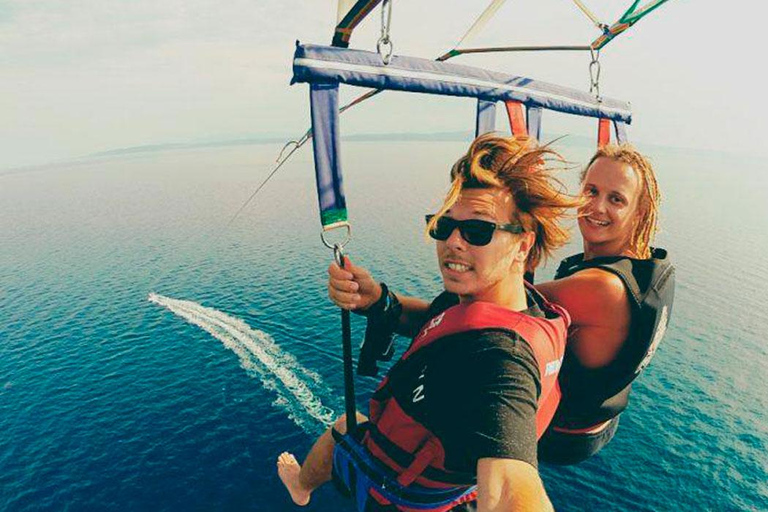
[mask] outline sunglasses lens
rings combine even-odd
[[[440,217],[437,222],[434,229],[429,234],[435,239],[440,241],[444,241],[448,239],[453,231],[457,227],[457,223],[452,219],[444,217]]]
[[[486,245],[492,240],[495,224],[485,221],[472,219],[463,221],[457,221],[448,217],[440,217],[435,226],[429,233],[433,239],[441,241],[446,241],[451,235],[456,228],[458,228],[463,239],[471,245],[480,246]],[[429,215],[426,220],[430,222],[433,216]]]
[[[491,241],[495,227],[492,223],[480,220],[469,220],[464,222],[460,229],[462,237],[469,243],[476,246],[482,246],[486,245]]]

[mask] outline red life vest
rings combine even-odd
[[[540,372],[541,390],[537,406],[536,425],[537,437],[541,436],[549,424],[557,408],[561,395],[557,377],[562,361],[570,318],[567,312],[559,306],[548,302],[534,290],[543,308],[557,317],[551,319],[531,316],[524,313],[512,311],[491,303],[477,302],[452,306],[426,323],[402,358],[406,359],[425,347],[453,334],[469,331],[493,328],[509,330],[519,334],[531,347]],[[388,389],[388,376],[379,385],[370,402],[370,426],[362,442],[372,456],[399,474],[398,482],[405,487],[414,482],[425,487],[442,488],[473,485],[477,475],[447,470],[445,466],[445,452],[442,444],[435,434],[406,413]],[[474,496],[461,500],[470,501]],[[375,491],[370,491],[378,500]]]

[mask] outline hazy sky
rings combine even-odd
[[[247,137],[300,135],[308,126],[308,95],[305,85],[288,86],[294,41],[329,43],[335,19],[335,0],[122,0],[0,0],[0,168],[37,164],[112,149],[148,144],[207,141]],[[629,135],[640,142],[768,153],[764,86],[766,38],[761,24],[768,10],[761,1],[671,0],[609,45],[603,53],[602,94],[632,102],[635,120]],[[342,133],[458,131],[472,128],[473,100],[389,93],[343,116]],[[508,0],[475,44],[585,44],[595,36],[594,26],[567,0]],[[397,53],[433,58],[452,47],[488,2],[460,0],[394,0],[392,36]],[[460,56],[452,61],[582,88],[588,88],[588,54]],[[593,134],[593,123],[554,115],[545,117],[544,131]],[[353,35],[352,47],[373,50],[380,21],[377,12]],[[611,21],[629,1],[586,0],[604,21]],[[359,91],[345,88],[345,98]]]

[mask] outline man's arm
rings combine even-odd
[[[465,447],[468,452],[475,455],[478,489],[478,510],[485,512],[498,511],[535,511],[552,509],[536,468],[537,454],[536,414],[539,391],[541,386],[538,365],[532,349],[519,335],[494,331],[476,331],[473,338],[471,334],[464,338],[469,348],[462,370],[462,378],[454,384],[447,382],[444,386],[464,400],[452,407],[461,420],[450,440]]]
[[[352,264],[349,258],[345,257],[345,265],[343,269],[334,262],[328,267],[329,281],[328,286],[329,296],[334,303],[344,309],[363,311],[377,302],[382,297],[382,289],[379,283],[374,280],[368,270],[363,267]],[[406,336],[414,336],[426,320],[426,315],[430,303],[422,299],[404,296],[397,293],[398,300],[403,305],[396,333]]]
[[[412,337],[416,336],[421,328],[428,319],[426,318],[430,303],[422,299],[412,297],[408,297],[397,294],[396,295],[402,306],[402,310],[398,326],[395,332],[403,336]]]
[[[545,490],[542,482],[536,469],[526,462],[512,459],[490,458],[483,458],[478,460],[477,468],[478,512],[507,512],[550,511],[554,510]]]

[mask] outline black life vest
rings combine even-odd
[[[562,261],[554,279],[567,277],[585,269],[597,268],[613,273],[621,279],[627,291],[631,307],[631,317],[630,334],[614,360],[603,368],[585,368],[571,351],[567,351],[559,378],[563,396],[552,426],[573,429],[585,429],[617,416],[627,407],[632,382],[650,362],[666,331],[672,311],[675,283],[675,269],[669,260],[666,250],[653,248],[651,259],[636,259],[624,256],[595,258],[583,261],[583,253],[572,256]]]
[[[449,510],[458,504],[475,499],[476,475],[454,471],[445,467],[445,451],[439,438],[425,426],[405,413],[391,391],[389,379],[385,377],[370,400],[370,421],[359,444],[365,451],[354,448],[357,441],[351,436],[338,437],[333,463],[341,467],[333,469],[353,495],[357,497],[358,507],[370,497],[383,504],[392,503],[400,510],[423,510],[438,511]],[[508,330],[519,334],[531,348],[539,368],[541,385],[536,418],[537,436],[541,436],[551,421],[560,399],[560,392],[557,376],[562,361],[570,318],[564,309],[547,301],[535,291],[539,303],[550,318],[534,317],[521,312],[516,312],[488,303],[478,302],[450,307],[427,322],[401,359],[407,359],[415,353],[445,337],[462,332],[492,328]],[[456,493],[432,507],[412,500],[424,492]],[[377,484],[388,472],[394,477],[383,491]],[[371,460],[363,460],[361,453],[369,454]],[[350,483],[355,472],[357,485]],[[360,482],[365,482],[366,489],[360,489]],[[408,492],[411,500],[402,498]]]

